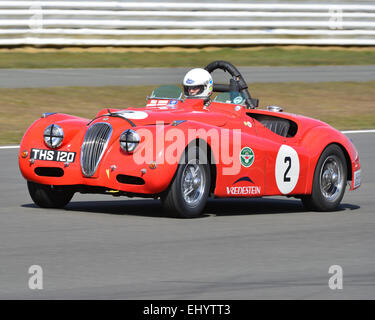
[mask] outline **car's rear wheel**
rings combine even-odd
[[[195,146],[187,149],[183,157],[183,161],[179,165],[173,181],[168,189],[161,199],[162,201],[164,210],[171,215],[184,218],[193,218],[199,216],[202,212],[207,202],[211,183],[210,168],[206,156],[199,147]]]
[[[66,188],[40,184],[29,181],[28,180],[27,184],[30,196],[36,205],[43,208],[61,208],[66,206],[70,202],[75,192]]]
[[[307,209],[321,211],[331,211],[336,209],[339,205],[344,195],[347,181],[347,169],[345,157],[340,147],[334,144],[328,146],[321,155],[318,161],[314,174],[312,190],[312,194],[302,197],[302,202]]]

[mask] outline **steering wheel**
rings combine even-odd
[[[240,73],[237,68],[230,63],[226,61],[219,60],[209,63],[205,68],[210,74],[217,69],[221,69],[225,72],[228,72],[232,77],[229,85],[223,84],[214,84],[213,91],[216,92],[229,92],[234,91],[242,93],[245,99],[246,106],[250,109],[254,109],[258,107],[259,100],[251,97],[251,96],[248,90],[248,87],[244,79]]]

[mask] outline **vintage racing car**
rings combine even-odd
[[[69,203],[75,192],[160,198],[165,211],[181,217],[196,217],[202,213],[209,197],[257,197],[283,195],[300,198],[307,209],[323,211],[335,210],[343,198],[347,183],[351,180],[350,191],[358,188],[361,184],[359,155],[353,144],[345,135],[323,122],[295,114],[284,113],[281,107],[272,106],[257,110],[258,100],[251,97],[246,83],[237,68],[225,61],[214,61],[205,68],[210,73],[219,68],[230,74],[229,84],[215,84],[213,90],[218,95],[211,101],[200,99],[185,99],[180,88],[176,86],[162,86],[154,90],[144,108],[103,109],[91,120],[60,113],[47,113],[32,124],[23,137],[19,153],[19,165],[22,175],[26,179],[31,198],[39,207],[54,208],[63,207]]]

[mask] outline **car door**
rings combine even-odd
[[[264,195],[281,195],[302,194],[305,190],[305,178],[307,170],[306,151],[300,145],[301,138],[298,134],[298,123],[290,120],[292,125],[296,127],[292,136],[284,136],[277,133],[270,123],[256,119],[251,115],[249,117],[254,119],[254,124],[257,136],[263,140],[263,151],[265,154],[265,178]],[[284,120],[285,118],[280,118]]]
[[[247,119],[246,114],[244,113],[230,124],[230,133],[237,135],[229,138],[232,144],[229,153],[233,161],[224,164],[226,161],[217,166],[217,179],[215,195],[227,197],[261,197],[264,193],[265,173],[265,154],[263,151],[263,139],[257,136],[256,129],[252,118]],[[222,140],[221,150],[223,156],[224,145]]]

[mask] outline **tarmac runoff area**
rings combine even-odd
[[[179,84],[189,68],[136,68],[132,69],[118,68],[114,69],[106,68],[101,69],[0,69],[0,88],[32,88],[66,86],[123,86],[146,85]],[[248,83],[257,82],[317,82],[350,81],[363,82],[375,80],[375,65],[368,65],[364,66],[323,66],[301,67],[237,67]],[[228,83],[228,74],[224,74],[221,70],[217,70],[213,74],[216,83]]]

